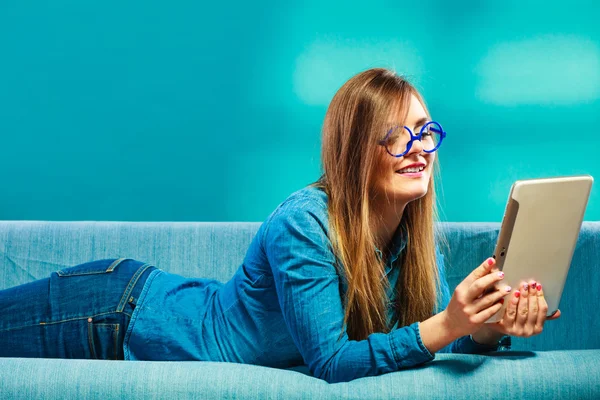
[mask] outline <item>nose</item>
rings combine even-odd
[[[422,152],[423,152],[423,145],[421,141],[419,140],[414,140],[411,147],[410,151],[405,155],[405,157],[413,153],[417,153],[418,154]]]

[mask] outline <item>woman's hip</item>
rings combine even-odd
[[[48,316],[51,320],[62,320],[87,316],[91,313],[98,315],[115,312],[128,314],[130,316],[136,301],[150,272],[156,268],[150,264],[131,259],[119,258],[121,259],[106,259],[93,261],[57,271],[52,273],[49,279],[49,300],[52,307]]]
[[[0,346],[5,349],[0,351],[3,356],[81,358],[123,358],[122,347],[124,334],[138,297],[148,276],[155,267],[140,261],[122,258],[97,260],[78,265],[51,273],[50,277],[0,291]]]

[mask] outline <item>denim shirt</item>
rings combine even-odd
[[[312,375],[330,382],[338,382],[395,371],[428,362],[436,357],[422,343],[418,322],[402,327],[395,327],[388,333],[373,333],[364,340],[351,340],[343,329],[344,310],[343,306],[344,280],[340,279],[328,235],[327,196],[321,189],[308,186],[292,194],[272,212],[256,233],[242,263],[232,278],[225,283],[201,278],[186,278],[160,270],[153,271],[145,285],[131,320],[124,342],[125,360],[199,360],[244,363],[283,368],[307,364]],[[399,227],[393,237],[385,267],[390,286],[389,298],[393,301],[393,290],[400,272],[402,252],[406,245],[404,232]],[[438,352],[481,353],[496,350],[497,346],[482,345],[474,342],[469,336],[463,336]],[[446,281],[442,255],[437,250],[437,261],[442,283],[441,302],[436,312],[445,309],[450,299],[449,287]],[[382,257],[381,250],[373,249]]]

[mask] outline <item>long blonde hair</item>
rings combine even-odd
[[[348,80],[333,97],[326,114],[322,132],[322,176],[309,186],[320,187],[328,196],[329,235],[340,268],[347,283],[347,289],[344,295],[345,310],[344,325],[350,339],[361,340],[375,332],[389,332],[396,322],[399,327],[430,318],[438,301],[436,291],[440,284],[436,261],[434,235],[434,221],[437,217],[433,173],[429,182],[427,195],[411,202],[406,206],[401,221],[407,233],[407,245],[402,256],[395,261],[401,263],[401,274],[395,287],[396,301],[392,304],[386,294],[389,284],[385,274],[384,261],[376,256],[374,235],[369,226],[370,216],[378,211],[371,209],[369,190],[379,166],[378,142],[383,139],[389,116],[398,111],[406,118],[412,94],[418,97],[427,113],[424,102],[415,88],[402,77],[387,69],[377,68],[362,72]],[[392,306],[394,310],[392,320],[387,319],[387,306]],[[436,160],[433,171],[438,171]]]

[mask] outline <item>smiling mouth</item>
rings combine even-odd
[[[400,174],[409,173],[418,173],[423,171],[426,167],[425,166],[421,166],[419,167],[415,167],[407,168],[400,170],[395,171],[395,172]]]

